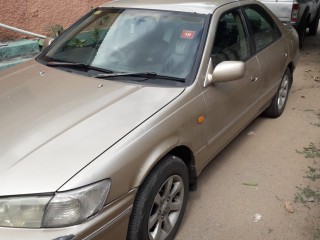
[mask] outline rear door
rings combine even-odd
[[[257,5],[249,5],[244,7],[244,12],[246,16],[250,33],[251,33],[251,41],[257,56],[261,70],[260,81],[264,83],[266,88],[274,90],[275,87],[279,85],[285,70],[288,54],[288,46],[286,42],[276,24],[266,11],[261,7]]]

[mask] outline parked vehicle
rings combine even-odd
[[[309,35],[316,35],[319,24],[320,14],[320,0],[258,0],[263,3],[283,22],[292,24],[298,32],[299,36],[300,43],[299,44],[301,48],[303,45],[307,28],[309,28]]]
[[[198,176],[206,165],[243,129],[260,114],[275,118],[284,112],[298,55],[298,35],[292,26],[285,26],[259,2],[234,0],[193,2],[188,0],[164,1],[139,0],[135,1],[114,1],[91,11],[57,38],[34,60],[2,72],[0,76],[0,198],[0,239],[30,240],[57,239],[61,240],[82,239],[170,240],[174,238],[182,219],[187,202],[189,189],[195,190]]]

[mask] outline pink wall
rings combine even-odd
[[[91,10],[92,7],[96,7],[110,0],[0,0],[0,23],[23,29],[29,31],[45,35],[49,34],[45,31],[45,27],[59,24],[66,28],[76,20],[86,13]],[[14,32],[0,28],[0,41],[4,41],[28,37],[23,35],[14,33]]]

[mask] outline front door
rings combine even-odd
[[[214,67],[222,61],[244,61],[246,66],[246,72],[244,77],[231,82],[219,83],[207,86],[203,90],[203,95],[207,110],[207,121],[205,121],[206,126],[207,152],[209,158],[212,157],[226,145],[249,121],[255,117],[257,110],[254,110],[255,103],[264,90],[265,83],[260,78],[260,70],[259,63],[256,56],[252,55],[252,49],[250,46],[249,35],[244,23],[244,17],[240,9],[235,9],[231,11],[223,13],[219,19],[215,33],[214,42],[211,54],[211,60]]]

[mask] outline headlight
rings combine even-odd
[[[52,197],[53,196],[46,196],[44,197],[16,197],[0,199],[0,226],[5,227],[30,228],[37,228],[41,227],[41,223],[44,210],[46,206]]]
[[[105,180],[100,182],[77,189],[65,192],[57,193],[53,196],[23,197],[15,197],[0,199],[0,226],[5,227],[30,228],[48,228],[69,226],[81,223],[102,209],[111,185],[111,180]]]
[[[68,226],[80,223],[96,213],[102,208],[105,201],[110,188],[111,182],[110,180],[104,180],[104,181],[75,190],[56,194],[53,198],[49,203],[46,209],[43,219],[42,227],[59,227]]]

